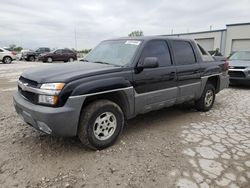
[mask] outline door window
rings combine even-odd
[[[192,64],[196,63],[196,61],[193,49],[190,43],[186,41],[179,41],[175,40],[177,41],[173,41],[173,48],[175,56],[175,60],[177,65],[185,65]]]
[[[147,57],[158,57],[159,67],[167,66],[169,66],[173,63],[171,63],[171,59],[169,50],[168,46],[166,42],[162,40],[154,40],[156,41],[151,41],[146,44],[142,53],[142,57],[143,59]]]

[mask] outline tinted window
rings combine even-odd
[[[203,54],[201,55],[207,55],[207,52],[198,44],[197,44],[201,53]]]
[[[190,43],[185,41],[173,41],[173,48],[175,55],[175,60],[178,65],[183,65],[192,64],[196,62],[194,54],[192,47]]]
[[[62,50],[56,50],[55,53],[60,54],[58,53],[62,53]]]
[[[3,52],[2,48],[1,50],[0,48],[0,52]]]
[[[160,67],[165,66],[171,65],[171,60],[170,56],[169,49],[166,42],[164,41],[156,40],[158,41],[151,41],[148,43],[146,45],[143,51],[142,56],[143,58],[148,57],[157,57],[158,59],[159,65]]]
[[[64,49],[64,51],[63,49],[64,53],[74,53],[72,51],[68,49]]]

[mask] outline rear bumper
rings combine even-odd
[[[25,122],[37,129],[48,134],[56,135],[61,136],[77,136],[78,123],[81,111],[81,108],[85,98],[83,97],[69,98],[64,106],[56,108],[37,105],[31,103],[24,98],[17,92],[14,96],[13,100],[15,108],[17,112],[22,118]]]
[[[220,75],[220,86],[219,90],[222,90],[229,87],[229,75],[225,74],[227,75],[222,75],[224,74]]]

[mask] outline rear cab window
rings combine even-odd
[[[164,40],[152,40],[154,41],[149,41],[145,46],[142,52],[141,59],[143,59],[147,57],[158,57],[159,67],[169,66],[173,65],[172,64],[171,58],[168,45],[166,41]]]
[[[177,65],[188,65],[193,64],[197,62],[196,59],[194,52],[194,51],[189,41],[174,40],[172,44],[173,45],[173,49],[175,58],[175,61]]]
[[[214,61],[214,58],[205,50],[197,43],[198,48],[201,54],[202,60],[205,61]]]

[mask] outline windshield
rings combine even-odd
[[[141,42],[142,41],[134,40],[116,40],[112,41],[106,41],[102,42],[96,47],[86,56],[85,60],[91,62],[100,63],[113,64],[111,65],[123,66],[130,63],[137,49]]]
[[[250,61],[250,51],[242,51],[240,52],[236,52],[228,59],[231,60],[241,60]]]

